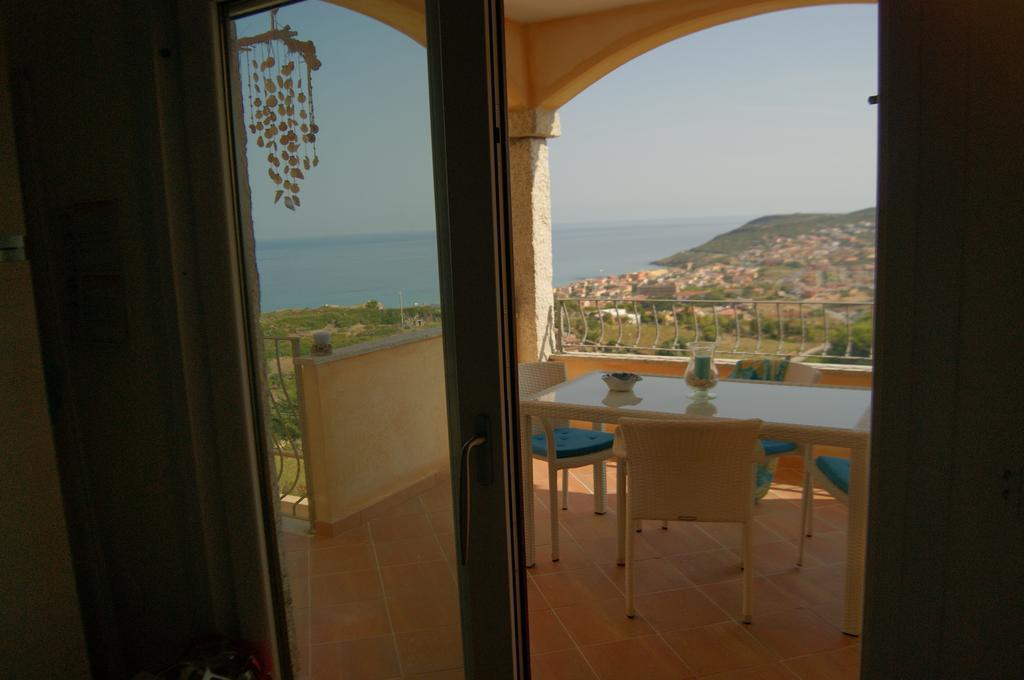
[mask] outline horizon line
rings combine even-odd
[[[615,225],[631,222],[639,223],[668,222],[679,220],[730,220],[741,219],[750,220],[775,216],[820,214],[843,215],[870,209],[877,209],[876,205],[849,211],[840,211],[774,212],[755,214],[703,215],[695,216],[651,217],[627,217],[596,220],[552,221],[552,226],[562,226],[569,227],[582,226]],[[340,233],[308,234],[292,236],[256,237],[257,242],[275,242],[322,239],[325,238],[350,238],[392,236],[420,236],[436,232],[436,228],[408,229],[397,231],[364,231],[349,233]]]

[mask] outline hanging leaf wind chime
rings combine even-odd
[[[265,33],[236,40],[240,63],[244,72],[247,102],[246,127],[255,136],[257,146],[266,150],[267,174],[275,185],[274,204],[283,201],[284,206],[293,211],[301,205],[300,184],[310,170],[319,164],[316,143],[319,130],[315,117],[312,74],[321,67],[313,42],[296,40],[297,33],[288,25],[278,26],[275,9],[271,14],[271,29]]]

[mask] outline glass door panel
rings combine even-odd
[[[451,53],[477,48],[456,35],[476,20],[475,41],[485,42],[489,2],[452,18],[432,7],[430,29],[426,14],[392,13],[385,7],[357,12],[326,1],[310,0],[230,16],[227,25],[238,198],[250,314],[258,319],[258,337],[251,339],[262,383],[266,474],[281,520],[277,537],[283,584],[279,606],[290,618],[290,663],[297,677],[392,678],[442,672],[458,678],[465,666],[512,677],[519,594],[510,505],[517,477],[511,477],[507,347],[512,328],[496,323],[508,301],[495,256],[502,257],[494,207],[504,205],[492,140],[496,123],[487,97],[496,85],[483,70],[473,77],[457,74],[428,40],[447,44]],[[468,136],[480,129],[479,146],[445,143],[457,123]]]

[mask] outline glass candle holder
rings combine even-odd
[[[692,416],[697,417],[711,418],[717,414],[717,408],[710,400],[693,400],[686,406],[685,413]]]
[[[691,342],[688,346],[690,353],[690,358],[684,378],[686,383],[691,389],[690,398],[696,401],[705,401],[716,397],[710,390],[718,383],[718,373],[714,363],[715,342]]]

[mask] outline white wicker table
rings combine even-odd
[[[682,378],[648,375],[629,393],[610,393],[601,379],[601,372],[593,372],[543,391],[521,402],[521,440],[528,445],[532,418],[585,421],[613,424],[625,417],[676,418],[709,417],[735,419],[760,418],[763,422],[761,437],[797,442],[801,444],[847,447],[851,454],[843,632],[859,636],[861,626],[867,515],[867,493],[871,391],[867,389],[825,386],[806,386],[772,382],[724,380],[713,391],[717,398],[702,405],[688,399],[689,390]],[[527,565],[535,564],[533,502],[525,506]],[[523,451],[525,489],[533,488],[532,455]],[[625,534],[624,513],[618,511],[620,558]],[[619,498],[623,498],[625,474],[618,474]]]

